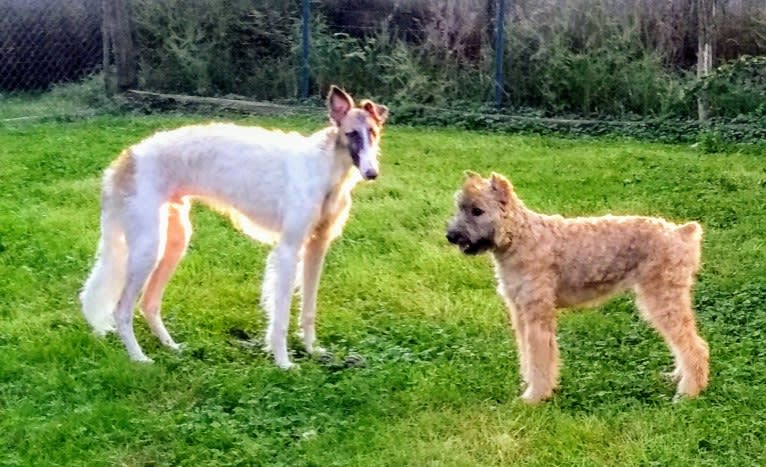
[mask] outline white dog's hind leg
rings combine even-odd
[[[285,370],[292,366],[287,353],[287,334],[290,316],[290,305],[295,282],[295,275],[300,247],[284,238],[270,255],[270,261],[273,260],[275,268],[274,277],[274,287],[271,292],[273,296],[273,308],[269,317],[269,325],[266,338],[266,348],[273,354],[276,364]]]
[[[142,200],[141,207],[134,207],[126,221],[126,239],[128,247],[128,261],[125,286],[115,309],[116,330],[126,348],[131,359],[135,361],[146,362],[152,362],[143,352],[136,340],[132,325],[133,309],[137,295],[145,283],[155,264],[157,259],[159,243],[159,205]]]
[[[166,285],[185,253],[190,240],[192,231],[188,216],[190,205],[186,203],[174,203],[169,205],[165,216],[167,228],[165,234],[164,250],[159,261],[149,277],[141,302],[141,310],[154,335],[166,346],[177,351],[181,349],[181,345],[175,342],[165,327],[160,312],[162,299]]]

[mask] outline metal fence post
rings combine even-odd
[[[505,0],[498,0],[498,4],[496,20],[495,54],[495,68],[494,91],[494,103],[496,107],[500,107],[502,103],[503,84],[504,32]]]
[[[310,12],[309,7],[309,0],[302,0],[302,48],[301,67],[300,90],[300,95],[302,99],[308,99],[308,94],[309,67],[308,62],[309,36],[309,16]]]
[[[709,75],[712,72],[714,55],[713,40],[715,36],[715,0],[697,0],[698,30],[697,78],[701,80]],[[698,118],[701,123],[708,121],[710,108],[708,96],[706,90],[701,90],[698,99]]]
[[[495,21],[495,107],[500,107],[503,102],[503,46],[505,41],[503,37],[503,33],[505,20],[505,0],[498,0],[497,11],[497,18]]]

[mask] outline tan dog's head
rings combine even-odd
[[[466,177],[462,189],[456,193],[456,202],[457,212],[448,223],[446,237],[449,242],[458,246],[463,253],[473,255],[502,246],[507,242],[505,227],[510,206],[515,200],[511,183],[501,175],[494,173],[488,179],[484,179],[477,173],[466,171]]]
[[[379,172],[378,154],[383,125],[388,116],[388,108],[368,100],[363,100],[360,106],[356,108],[352,97],[334,85],[330,89],[327,100],[330,119],[339,129],[338,140],[338,147],[348,150],[353,163],[358,169],[365,180],[373,180],[378,176]]]

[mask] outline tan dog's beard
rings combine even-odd
[[[465,246],[460,246],[462,252],[467,255],[477,255],[486,251],[493,249],[495,245],[493,240],[489,238],[481,238],[474,242],[470,242]]]
[[[446,237],[449,242],[458,246],[463,253],[467,255],[477,255],[495,247],[494,236],[494,232],[491,232],[487,235],[476,238],[471,238],[471,235],[457,228],[452,227],[448,227]]]

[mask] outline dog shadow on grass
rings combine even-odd
[[[352,352],[340,354],[330,351],[326,351],[317,355],[312,355],[306,352],[300,344],[295,342],[291,342],[293,357],[299,362],[304,362],[311,361],[322,367],[334,372],[350,369],[363,368],[367,366],[367,362],[362,355]],[[265,354],[264,348],[265,342],[263,339],[251,336],[248,332],[240,328],[232,328],[228,331],[230,343],[247,350],[261,355]]]

